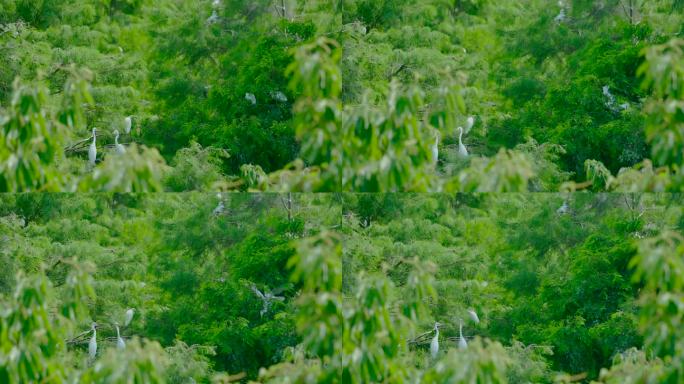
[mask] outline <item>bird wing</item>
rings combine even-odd
[[[262,292],[257,289],[256,286],[252,285],[251,284],[251,288],[256,295],[263,300],[265,300],[265,297]]]

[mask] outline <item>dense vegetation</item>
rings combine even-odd
[[[0,384],[9,383],[458,383],[684,383],[684,199],[684,0],[0,0]]]
[[[542,0],[508,1],[301,0],[201,0],[51,1],[3,0],[0,4],[0,140],[0,189],[7,191],[273,190],[278,191],[555,191],[561,190],[680,191],[681,163],[682,46],[683,4],[680,0],[562,1],[554,5]],[[92,128],[99,128],[93,162],[86,161]]]
[[[139,194],[27,194],[2,196],[0,230],[2,271],[0,277],[0,378],[4,382],[176,382],[232,381],[361,383],[374,382],[546,382],[593,381],[605,383],[680,382],[682,377],[682,239],[683,206],[680,196],[603,194],[414,195],[410,194],[289,195]],[[440,322],[440,350],[432,358],[429,347],[435,322]],[[96,357],[88,355],[91,322],[98,322]],[[116,348],[116,325],[121,326],[125,351]],[[124,327],[126,308],[135,308],[132,322]],[[458,348],[460,323],[467,346]]]

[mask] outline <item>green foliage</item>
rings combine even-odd
[[[534,169],[527,156],[522,153],[501,149],[499,153],[494,157],[490,159],[484,158],[474,159],[469,167],[460,173],[457,179],[451,181],[445,189],[463,192],[519,192],[527,190],[531,179],[535,177]]]
[[[138,146],[134,144],[128,147],[124,156],[114,153],[93,169],[91,173],[86,176],[79,182],[77,187],[79,191],[116,192],[122,193],[139,192],[158,192],[163,190],[162,181],[163,173],[167,166],[157,150]]]
[[[164,183],[168,190],[178,192],[182,191],[203,190],[209,190],[223,179],[220,169],[222,161],[230,157],[228,152],[222,149],[212,147],[202,148],[200,144],[193,142],[190,146],[182,149],[176,153],[172,162],[172,170],[164,175]]]
[[[82,106],[84,102],[93,102],[84,79],[76,78],[66,82],[61,109],[57,113],[47,110],[47,91],[42,87],[34,88],[23,85],[17,79],[13,85],[13,91],[11,103],[8,109],[4,111],[0,110],[0,181],[0,191],[11,192],[40,190],[57,191],[68,182],[54,164],[64,158],[63,145],[65,131],[83,125]]]

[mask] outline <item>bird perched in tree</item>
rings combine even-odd
[[[273,300],[282,301],[285,299],[281,296],[276,296],[271,292],[262,293],[256,286],[252,284],[251,288],[256,295],[263,301],[263,307],[260,313],[260,317],[267,313],[270,307]]]
[[[479,318],[476,312],[472,308],[467,310],[472,321],[476,323],[476,324],[480,322]]]
[[[432,146],[431,145],[432,159],[433,165],[436,166],[438,162],[439,152],[439,145],[440,133],[439,131],[435,129],[434,132],[434,138],[435,140]]]
[[[279,91],[275,91],[277,92],[272,92],[271,95],[273,99],[279,102],[287,102],[288,100],[286,96],[283,92]]]
[[[473,116],[468,116],[466,123],[465,132],[467,135],[474,125],[475,120]]]
[[[439,326],[441,326],[440,322],[436,322],[434,328],[435,334],[431,342],[430,346],[431,358],[436,359],[438,355],[439,351]]]
[[[90,359],[94,359],[96,357],[97,351],[97,340],[96,335],[97,323],[93,322],[92,324],[92,328],[91,328],[93,333],[89,343],[89,355]]]
[[[116,327],[117,335],[117,348],[121,350],[125,349],[125,341],[121,338],[118,324],[116,324],[115,327]]]
[[[118,143],[119,133],[119,131],[118,130],[114,130],[115,140],[115,148],[117,153],[120,154],[124,154],[126,153],[126,149],[125,148],[122,144]]]
[[[460,320],[459,331],[459,340],[458,345],[460,349],[466,349],[467,347],[467,343],[462,333],[463,322],[464,321]]]
[[[129,308],[125,313],[125,319],[124,326],[129,326],[134,316],[134,312],[135,312],[134,308]]]
[[[462,141],[463,129],[462,127],[458,127],[459,133],[459,143],[458,148],[459,155],[463,157],[467,157],[468,156],[468,152],[466,147],[465,146]]]
[[[214,208],[213,213],[214,216],[218,216],[222,214],[224,212],[225,208],[224,203],[223,201],[219,201],[218,205]]]
[[[245,96],[245,100],[249,101],[252,105],[256,105],[257,103],[256,97],[254,94],[250,93],[246,93]]]
[[[97,128],[93,128],[92,131],[92,138],[93,140],[89,147],[88,155],[90,164],[95,165],[97,156],[96,137],[96,132]]]
[[[129,136],[132,128],[132,116],[127,116],[124,121],[124,132]]]
[[[213,10],[212,15],[206,20],[207,24],[213,24],[218,22],[219,21],[219,17],[217,12],[215,11],[217,10]]]

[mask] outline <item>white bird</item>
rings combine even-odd
[[[97,128],[93,128],[92,131],[92,138],[93,140],[89,147],[88,155],[89,157],[89,162],[93,165],[95,165],[96,161],[97,154],[96,139],[96,132]]]
[[[460,349],[466,349],[467,347],[467,343],[464,337],[463,338],[462,329],[463,324],[462,320],[460,320],[459,331],[459,340],[458,345]]]
[[[92,331],[93,333],[91,339],[89,343],[89,356],[92,360],[96,357],[97,351],[97,344],[96,333],[97,323],[94,322],[92,325]]]
[[[134,308],[129,308],[125,313],[125,320],[124,325],[127,326],[130,324],[134,316]]]
[[[557,209],[557,214],[562,215],[566,214],[569,212],[569,208],[567,200],[565,200],[562,205],[562,206]]]
[[[279,296],[274,296],[271,292],[263,293],[256,288],[252,283],[251,288],[256,295],[264,302],[262,310],[260,312],[260,317],[267,313],[270,307],[273,300],[283,301],[285,297]]]
[[[465,130],[465,132],[467,135],[474,125],[474,122],[475,120],[473,116],[469,116],[467,119]]]
[[[434,131],[434,136],[435,140],[432,146],[431,147],[432,157],[432,161],[435,166],[436,166],[438,162],[439,150],[439,146],[440,132],[437,130]]]
[[[132,116],[128,116],[125,118],[124,131],[128,136],[130,134],[132,127]]]
[[[114,327],[116,327],[117,335],[117,348],[121,350],[125,349],[125,341],[121,338],[118,324]]]
[[[286,96],[283,92],[279,91],[277,91],[273,93],[270,95],[274,98],[273,99],[279,102],[287,102],[288,100]]]
[[[251,93],[246,93],[245,96],[245,100],[249,101],[252,105],[256,105],[257,103],[257,101],[255,95]]]
[[[213,10],[212,15],[206,20],[207,24],[213,24],[218,22],[219,21],[219,17],[216,11],[217,10]]]
[[[438,322],[436,322],[434,327],[435,335],[432,340],[430,346],[431,358],[436,359],[438,355],[439,349],[439,326],[442,325]]]
[[[458,151],[460,156],[465,157],[469,156],[468,155],[468,152],[466,147],[465,146],[462,141],[463,129],[462,127],[458,127],[459,133],[459,147]]]
[[[467,310],[472,321],[476,323],[476,324],[480,322],[479,318],[476,312],[472,308]]]
[[[119,131],[118,130],[114,130],[115,140],[115,144],[116,152],[120,154],[124,154],[126,153],[126,149],[125,148],[122,144],[118,143],[119,133]]]
[[[561,8],[559,13],[554,19],[554,20],[556,23],[560,23],[564,21],[566,18],[565,7],[563,1],[559,1],[558,3]]]
[[[222,214],[224,211],[225,207],[223,201],[219,201],[219,203],[215,209],[213,210],[213,214],[214,216],[218,216]]]

